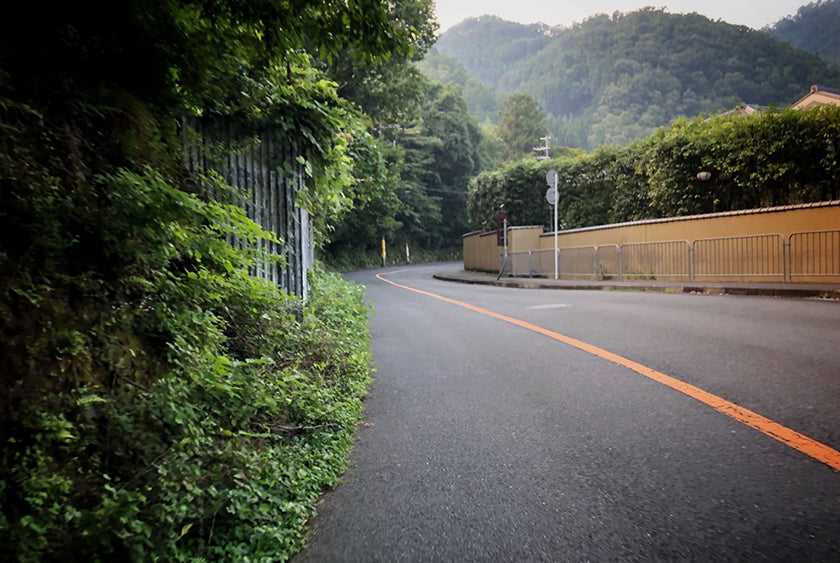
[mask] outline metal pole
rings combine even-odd
[[[504,252],[504,256],[507,257],[508,255],[507,232],[507,221],[506,217],[503,221]]]
[[[555,198],[554,207],[554,279],[557,280],[558,276],[558,213],[557,208],[559,200],[559,193],[557,192],[558,184],[558,174],[554,173],[554,180]]]

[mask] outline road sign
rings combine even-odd
[[[557,184],[558,175],[557,170],[552,169],[547,172],[546,177],[546,181],[549,186],[553,187]]]
[[[555,205],[559,200],[559,193],[554,187],[550,187],[546,192],[545,197],[547,201],[550,205]]]

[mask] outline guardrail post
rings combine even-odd
[[[594,277],[595,281],[598,281],[600,277],[599,273],[600,271],[600,247],[596,246],[595,248],[594,267]]]
[[[792,278],[791,271],[792,273],[791,236],[785,237],[783,235],[783,265],[784,281],[791,284]]]
[[[695,262],[694,242],[690,242],[688,245],[688,267],[689,281],[694,281],[696,267],[694,262]]]
[[[618,269],[617,276],[619,281],[623,281],[623,266],[622,249],[622,245],[617,245],[617,261]]]
[[[532,255],[532,251],[530,249],[528,252],[528,275],[529,277],[533,277]]]

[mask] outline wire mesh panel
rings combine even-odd
[[[840,276],[840,230],[803,232],[790,234],[790,276]]]
[[[622,276],[632,278],[648,278],[669,277],[690,278],[690,246],[688,241],[667,241],[625,244],[620,246]]]
[[[780,234],[769,234],[738,237],[731,237],[704,239],[699,239],[694,242],[694,277],[776,277],[784,279],[785,275],[784,237]]]
[[[597,247],[593,246],[581,246],[579,247],[568,247],[560,250],[559,259],[559,272],[560,276],[569,277],[587,277],[596,278],[597,274],[597,266],[596,262],[597,252]]]

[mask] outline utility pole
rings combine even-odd
[[[535,158],[539,161],[544,160],[549,158],[549,140],[551,139],[551,135],[547,135],[544,137],[539,138],[545,142],[544,146],[534,147],[533,150],[538,152],[542,152],[545,154],[538,154]]]

